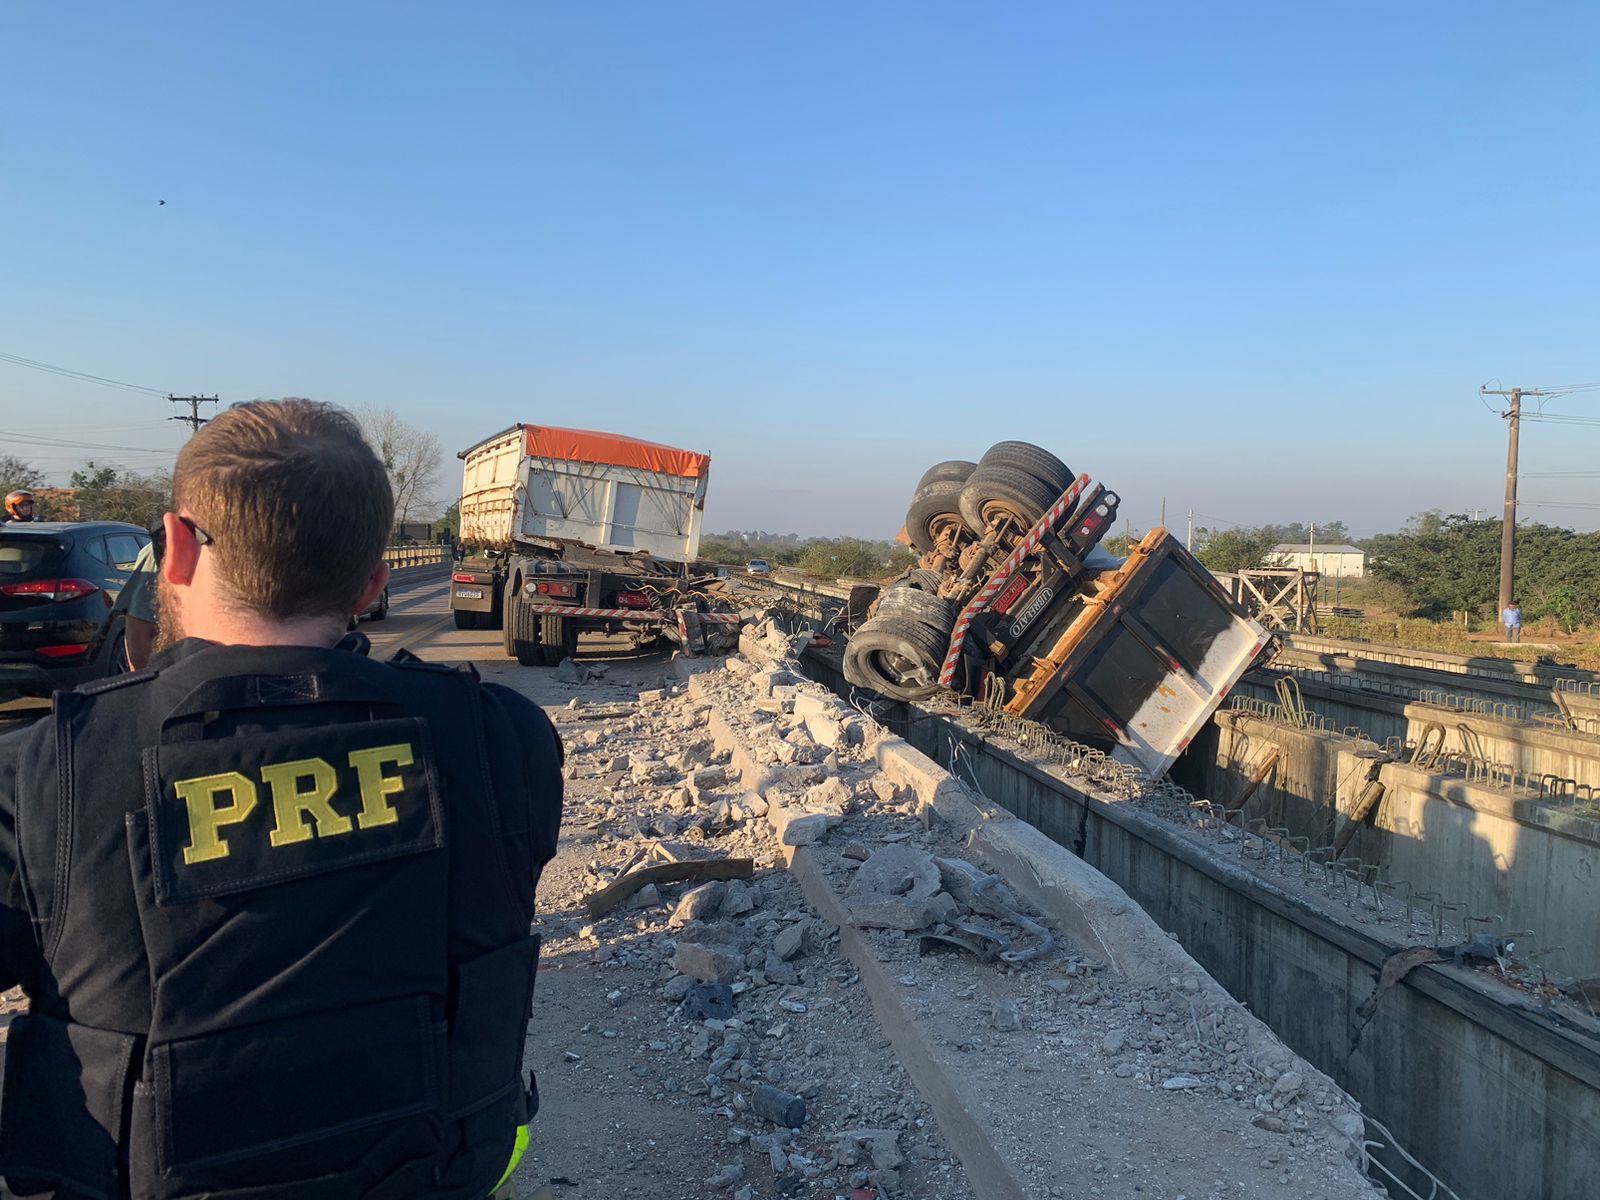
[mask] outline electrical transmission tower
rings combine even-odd
[[[209,418],[203,418],[198,414],[201,403],[219,404],[219,398],[199,396],[178,397],[169,395],[168,399],[175,404],[187,404],[190,408],[189,415],[182,414],[174,415],[170,419],[186,423],[190,426],[192,436]]]

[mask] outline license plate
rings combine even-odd
[[[481,600],[485,593],[480,589],[457,589],[455,595],[459,598],[477,600]]]

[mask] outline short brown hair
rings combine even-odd
[[[276,619],[350,614],[382,553],[393,525],[393,495],[387,473],[350,415],[336,406],[298,398],[235,404],[203,426],[179,453],[173,477],[174,504],[211,536],[221,578],[239,607]]]

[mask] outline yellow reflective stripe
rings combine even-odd
[[[504,1173],[491,1191],[497,1191],[505,1185],[526,1151],[530,1143],[530,1131],[528,1125],[519,1125],[517,1129],[512,1155]]]

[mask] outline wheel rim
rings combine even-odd
[[[966,526],[958,514],[952,513],[938,515],[930,520],[928,526],[928,533],[932,541],[937,544],[940,539],[947,535],[953,540],[958,539],[966,532]]]
[[[985,502],[981,509],[986,528],[1000,521],[1002,533],[1009,532],[1016,536],[1021,536],[1027,533],[1036,522],[1037,518],[1031,519],[1004,500],[996,499]]]
[[[917,659],[888,650],[871,651],[866,657],[869,669],[883,679],[897,686],[925,686],[933,682],[926,665]]]

